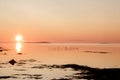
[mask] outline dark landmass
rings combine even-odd
[[[75,64],[67,64],[63,65],[44,65],[31,67],[34,68],[41,69],[46,68],[50,69],[57,68],[63,69],[70,68],[74,70],[75,71],[80,71],[80,72],[73,75],[72,78],[68,78],[70,77],[66,78],[56,79],[51,79],[54,80],[65,80],[80,79],[95,80],[120,80],[120,68],[106,68],[102,69],[98,68],[93,68],[86,66],[79,65]]]
[[[63,68],[71,68],[78,71],[79,71],[80,69],[81,73],[77,73],[74,77],[79,78],[77,79],[81,79],[96,80],[120,80],[120,68],[107,68],[109,69],[105,68],[103,69],[97,68],[93,68],[86,66],[82,66],[74,64],[66,64],[68,65],[63,65]]]
[[[1,80],[6,79],[13,78],[13,79],[15,78],[16,80],[19,79],[35,79],[35,80],[39,79],[43,79],[44,74],[40,72],[36,74],[27,73],[26,75],[27,69],[31,70],[30,69],[34,70],[45,69],[46,69],[52,73],[52,70],[56,70],[57,69],[65,71],[74,71],[74,73],[70,75],[66,74],[64,74],[64,76],[60,78],[54,78],[50,80],[79,80],[83,79],[90,80],[120,80],[120,68],[95,68],[83,65],[73,64],[65,64],[61,65],[53,64],[55,65],[42,64],[36,63],[38,64],[34,63],[39,61],[32,59],[30,59],[26,60],[22,60],[15,62],[17,64],[12,66],[17,66],[20,68],[14,69],[13,70],[21,72],[24,72],[20,74],[12,74],[8,76],[0,76],[0,78]],[[3,64],[5,67],[5,64],[7,65],[8,63],[0,63],[1,67],[0,65],[1,70],[3,67],[4,69]],[[14,62],[15,60],[14,59],[10,60],[10,61]],[[27,67],[23,66],[27,64],[29,64],[29,66],[27,66],[25,66]],[[31,64],[33,65],[30,65]]]
[[[83,52],[90,53],[97,53],[106,54],[110,52],[100,51],[85,51]]]

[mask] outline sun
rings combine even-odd
[[[17,35],[16,37],[16,41],[22,41],[22,36],[21,35]]]

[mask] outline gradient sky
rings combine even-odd
[[[14,37],[18,34],[19,34],[23,35],[24,39],[24,41],[43,41],[62,42],[120,42],[120,0],[0,0],[0,41],[14,41],[15,39]]]

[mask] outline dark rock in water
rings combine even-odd
[[[5,79],[10,78],[10,76],[0,76],[0,79]]]
[[[0,52],[7,51],[9,50],[2,47],[0,47]]]
[[[16,63],[18,63],[13,59],[8,62],[12,65],[14,65]]]
[[[0,49],[0,52],[4,51]]]
[[[3,55],[7,55],[7,53],[3,53]]]
[[[12,78],[16,78],[18,77],[10,76],[0,76],[0,79],[3,79],[1,80],[6,79]]]
[[[83,52],[90,53],[95,53],[106,54],[110,52],[100,51],[85,51]]]
[[[21,55],[23,53],[18,53],[16,54]]]

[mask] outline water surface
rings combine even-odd
[[[3,43],[5,44],[0,44],[0,47],[4,47],[4,48],[8,49],[8,51],[0,52],[0,79],[2,80],[6,79],[4,80],[34,80],[38,79],[45,80],[84,80],[84,78],[82,78],[82,71],[86,71],[95,70],[97,73],[98,69],[99,67],[99,69],[108,68],[120,68],[120,44],[82,44],[84,43],[80,44],[71,43],[67,44],[63,43],[62,44],[58,43],[49,43],[40,44],[22,43],[21,53],[23,54],[19,55],[18,56],[16,49],[16,44],[10,43]],[[12,59],[14,59],[17,63],[14,65],[12,65],[8,62]]]

